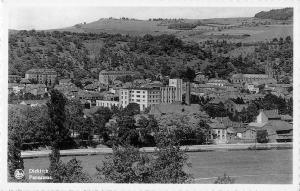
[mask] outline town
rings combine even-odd
[[[9,30],[8,49],[8,159],[8,182],[87,183],[205,183],[226,184],[239,183],[272,184],[289,184],[293,182],[293,146],[295,141],[293,114],[293,64],[294,60],[293,53],[294,42],[293,33],[293,8],[222,8],[223,18],[216,18],[216,14],[221,8],[160,8],[146,10],[140,7],[108,8],[95,7],[97,20],[76,20],[66,27],[43,30],[29,22],[31,28],[13,27]],[[48,18],[49,10],[45,8],[38,18]],[[25,13],[37,17],[34,11],[20,10],[17,15]],[[187,18],[178,18],[177,13],[185,10]],[[171,18],[161,18],[161,14],[157,14],[157,10],[166,13]],[[136,19],[131,13],[149,13],[149,15],[139,15]],[[27,23],[16,18],[14,23]],[[66,11],[66,16],[58,19],[72,18]],[[125,15],[116,18],[123,10]]]
[[[275,97],[284,97],[285,102],[289,102],[292,97],[292,84],[277,84],[277,80],[274,77],[274,73],[271,68],[266,67],[266,74],[232,74],[230,81],[218,78],[213,78],[209,79],[203,73],[199,72],[195,74],[195,78],[193,82],[184,82],[183,79],[168,79],[168,76],[162,77],[162,81],[153,81],[150,79],[136,79],[124,83],[120,80],[140,75],[136,72],[130,71],[106,71],[104,70],[99,73],[99,79],[84,79],[80,82],[85,85],[82,89],[75,85],[72,78],[58,80],[57,72],[52,69],[32,69],[27,71],[24,78],[16,75],[9,75],[9,88],[10,98],[12,103],[16,97],[22,97],[18,104],[34,107],[46,104],[48,96],[48,89],[52,86],[63,93],[68,99],[80,101],[84,110],[84,116],[87,117],[97,112],[98,108],[105,107],[112,109],[111,107],[124,108],[133,103],[138,105],[141,115],[147,115],[162,116],[168,114],[179,114],[192,115],[198,113],[202,110],[209,118],[209,133],[206,144],[211,143],[217,144],[244,143],[257,142],[257,132],[266,131],[269,142],[292,142],[292,116],[287,113],[280,113],[278,109],[260,109],[255,117],[248,121],[243,115],[247,114],[248,107],[256,100],[263,99],[267,95],[271,95]],[[215,107],[219,109],[220,105],[229,115],[220,116],[216,113],[209,115],[206,113],[204,107]],[[197,100],[203,99],[206,104],[197,104]]]

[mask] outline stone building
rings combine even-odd
[[[40,84],[44,84],[51,85],[55,84],[55,81],[57,77],[57,72],[55,70],[51,69],[47,69],[43,68],[45,69],[31,69],[27,71],[26,71],[25,75],[25,79],[32,80],[33,80]]]

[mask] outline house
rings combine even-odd
[[[24,84],[10,83],[8,85],[8,92],[10,93],[14,92],[13,93],[17,94],[21,92],[21,91],[25,89],[25,85]]]
[[[196,75],[195,79],[194,80],[194,81],[202,83],[205,82],[207,82],[208,79],[207,78],[202,72],[197,72]]]
[[[43,96],[44,96],[44,94],[48,92],[47,87],[45,84],[29,84],[27,85],[26,86],[26,87],[24,91],[32,94],[36,96],[38,95]]]
[[[276,110],[261,110],[259,114],[256,119],[256,121],[248,124],[248,127],[253,128],[257,131],[262,130],[266,130],[268,134],[269,142],[292,142],[293,138],[293,126],[289,122],[282,120],[280,115],[278,114],[278,110],[274,109]]]
[[[64,86],[72,85],[73,84],[71,79],[63,79],[59,80],[59,85],[66,85]]]
[[[48,100],[25,100],[23,101],[22,102],[21,100],[20,105],[25,105],[33,107],[41,106],[46,105],[47,101]]]
[[[69,85],[57,85],[53,88],[58,90],[62,93],[69,99],[72,99],[78,96],[78,92],[81,90],[73,84]]]
[[[255,86],[255,85],[250,83],[246,83],[245,85],[245,89],[249,90],[250,93],[255,93],[255,94],[259,93],[259,88]]]
[[[227,128],[224,123],[221,122],[215,119],[209,119],[211,120],[207,123],[209,127],[209,140],[210,140],[215,144],[226,144],[227,142]]]

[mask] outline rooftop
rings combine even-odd
[[[40,69],[31,69],[27,71],[26,70],[26,74],[39,74],[41,73],[46,74],[57,75],[57,72],[53,69],[49,69],[44,68]]]

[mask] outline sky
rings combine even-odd
[[[140,19],[157,18],[186,18],[195,19],[218,18],[241,17],[253,17],[257,12],[266,11],[277,8],[267,7],[220,7],[216,8],[192,7],[104,7],[60,6],[15,6],[8,9],[8,25],[9,29],[26,30],[37,29],[35,30],[55,29],[72,26],[79,23],[85,22],[89,23],[97,20],[101,18],[105,18],[112,17],[116,18],[125,17]]]

